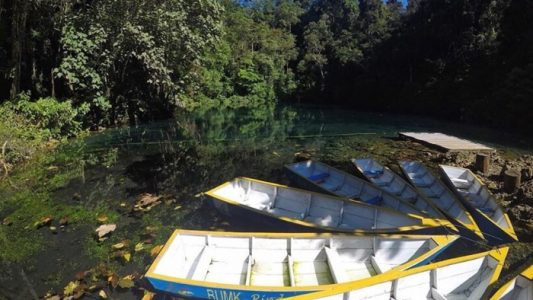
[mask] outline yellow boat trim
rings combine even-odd
[[[490,280],[489,284],[494,283],[498,278],[500,274],[506,257],[508,252],[509,247],[503,247],[495,250],[465,256],[434,263],[407,270],[395,269],[393,272],[386,274],[388,276],[375,276],[370,278],[364,282],[351,282],[338,284],[332,289],[286,298],[284,299],[297,300],[314,300],[344,293],[365,287],[399,279],[400,278],[445,266],[475,259],[486,256],[492,256],[498,263],[493,275]]]
[[[211,197],[235,206],[246,209],[250,211],[299,225],[301,226],[350,233],[358,235],[364,234],[385,233],[393,233],[401,231],[410,231],[437,227],[441,227],[455,228],[449,221],[437,219],[424,218],[418,215],[408,214],[402,214],[385,207],[379,207],[357,201],[357,205],[363,205],[372,208],[376,208],[387,211],[393,214],[400,215],[405,215],[420,220],[421,225],[406,226],[398,227],[393,229],[355,230],[343,229],[335,227],[321,226],[311,223],[287,217],[274,215],[242,204],[226,197],[213,194],[218,190],[228,185],[238,179],[247,180],[277,187],[285,188],[327,197],[332,198],[349,203],[354,203],[353,201],[348,199],[295,188],[290,187],[283,185],[254,179],[246,177],[238,177],[230,181],[226,182],[204,193]]]
[[[208,288],[239,289],[239,290],[268,291],[276,290],[283,291],[294,291],[327,290],[335,288],[340,284],[333,284],[313,286],[295,287],[263,286],[250,286],[227,284],[209,282],[156,274],[155,270],[174,240],[181,234],[192,234],[218,236],[238,236],[249,237],[253,236],[266,237],[284,237],[288,238],[293,237],[303,238],[341,236],[351,236],[349,235],[324,233],[285,233],[243,232],[198,231],[176,229],[144,276],[180,284],[188,284]],[[419,257],[391,269],[387,272],[352,282],[362,283],[366,284],[367,280],[377,276],[388,276],[386,274],[399,272],[422,261],[436,252],[440,251],[443,247],[459,238],[459,236],[453,235],[448,236],[440,235],[435,236],[413,235],[375,235],[380,237],[409,238],[417,238],[432,239],[438,246]]]
[[[532,265],[518,275],[514,277],[499,288],[490,298],[490,300],[499,300],[503,294],[513,282],[515,280],[520,276],[521,276],[529,280],[533,280],[533,265]]]

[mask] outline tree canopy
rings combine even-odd
[[[78,118],[86,127],[108,126],[125,122],[135,123],[172,116],[178,110],[194,110],[221,107],[274,107],[278,102],[335,104],[360,109],[428,114],[458,120],[519,129],[527,128],[533,106],[533,25],[533,4],[527,0],[410,0],[405,8],[398,0],[315,0],[177,0],[27,1],[1,0],[0,8],[0,99],[15,99],[23,91],[33,99],[52,97],[72,104]]]

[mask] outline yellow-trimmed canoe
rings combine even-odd
[[[391,209],[353,201],[343,198],[292,188],[286,186],[244,177],[240,177],[223,184],[205,193],[212,199],[215,207],[223,213],[232,217],[250,219],[256,222],[268,223],[274,227],[280,227],[284,229],[345,232],[355,234],[394,233],[411,233],[442,234],[451,233],[449,221],[424,218],[417,215],[403,214]]]
[[[436,236],[432,237],[411,235],[389,236],[362,236],[307,233],[246,233],[176,230],[163,248],[145,276],[155,290],[177,296],[183,296],[204,299],[275,299],[323,290],[334,289],[336,285],[346,282],[364,282],[376,276],[385,276],[399,269],[406,269],[416,264],[423,264],[433,259],[456,240],[458,236]]]
[[[494,196],[483,182],[471,170],[459,167],[440,165],[439,168],[444,180],[462,201],[471,214],[484,236],[492,245],[496,245],[518,241],[518,239],[508,215],[503,210],[498,204]]]
[[[433,202],[443,213],[447,215],[450,220],[457,223],[458,230],[464,230],[460,234],[467,235],[469,230],[476,234],[471,236],[485,239],[481,231],[471,215],[462,203],[450,189],[422,163],[415,161],[400,161],[399,165],[404,175],[415,188],[429,200]]]
[[[533,299],[533,265],[531,265],[517,276],[511,280],[507,282],[500,288],[491,296],[490,300],[529,300]]]
[[[432,202],[428,200],[406,181],[400,176],[371,158],[361,158],[359,159],[352,159],[352,162],[355,166],[358,173],[371,182],[379,188],[392,194],[415,206],[419,210],[435,218],[442,219],[446,219],[440,211]]]
[[[480,300],[489,285],[498,280],[508,251],[507,246],[494,250],[460,257],[401,270],[397,268],[394,272],[380,276],[375,276],[364,282],[345,283],[328,290],[285,298],[293,300],[314,300],[319,299],[338,300],[358,300],[362,299],[371,300],[393,299],[414,300],[422,299],[445,300]]]

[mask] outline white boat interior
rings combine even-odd
[[[464,168],[440,165],[440,167],[442,172],[450,183],[464,199],[474,207],[491,219],[495,223],[506,230],[512,230],[512,226],[508,221],[493,195],[483,183],[469,170]]]
[[[430,200],[443,211],[456,220],[466,225],[475,226],[469,216],[464,207],[456,197],[451,190],[448,189],[443,182],[434,175],[422,163],[414,161],[400,161],[399,163],[400,167],[413,186],[414,186],[426,197]]]
[[[426,213],[432,217],[441,218],[443,217],[440,212],[432,206],[432,204],[428,201],[414,188],[400,176],[398,175],[388,168],[382,165],[373,159],[367,158],[360,159],[352,159],[352,162],[361,174],[371,182],[384,190],[397,196],[414,205],[419,210]]]
[[[429,299],[434,300],[477,300],[481,299],[497,271],[497,267],[500,262],[491,256],[484,256],[461,262],[433,268],[419,272],[410,272],[409,274],[390,281],[385,281],[377,284],[346,291],[348,288],[339,289],[336,291],[323,296],[315,296],[311,294],[304,295],[303,299],[328,299],[359,300],[363,299],[372,300],[425,300]]]
[[[498,296],[490,299],[493,300],[529,300],[533,299],[533,281],[525,276],[525,274],[519,274],[516,278],[512,279],[506,289]],[[533,273],[533,267],[529,267],[529,273]]]
[[[275,217],[287,217],[291,219],[305,222],[315,226],[326,227],[343,231],[364,230],[392,230],[396,231],[403,226],[415,226],[423,224],[423,219],[380,207],[364,204],[333,196],[306,191],[241,177],[224,184],[208,192],[210,196],[227,201],[228,200]]]
[[[422,211],[416,208],[411,201],[406,201],[391,194],[383,191],[366,181],[323,163],[309,160],[292,164],[286,166],[287,169],[315,185],[337,196],[357,200],[368,204],[390,208],[403,213],[416,214],[420,215]]]
[[[226,234],[219,232],[189,232],[185,231],[174,235],[173,239],[169,240],[165,250],[161,253],[158,261],[147,276],[159,275],[172,277],[176,280],[187,279],[198,281],[246,286],[294,287],[317,286],[359,280],[386,272],[395,267],[417,258],[438,246],[436,242],[430,238],[420,237],[384,237],[370,236],[360,237],[352,236],[318,235],[314,236],[298,234],[270,234],[236,233]]]

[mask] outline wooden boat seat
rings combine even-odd
[[[325,247],[325,251],[327,258],[328,265],[330,269],[331,274],[336,284],[337,283],[347,282],[351,280],[350,279],[347,274],[344,267],[341,259],[335,250],[332,249],[328,247]]]
[[[200,255],[197,257],[195,266],[191,269],[192,273],[193,274],[190,274],[189,278],[193,280],[204,280],[207,274],[208,269],[210,264],[211,264],[214,247],[209,246],[205,246],[202,251]]]

